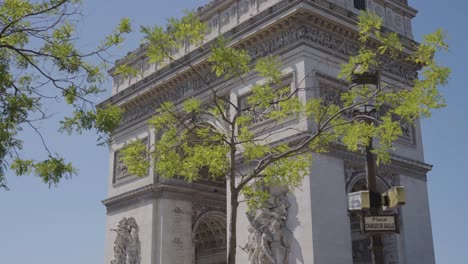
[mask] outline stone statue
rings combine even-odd
[[[135,219],[133,217],[127,218],[124,217],[118,224],[118,229],[111,229],[117,233],[117,236],[114,242],[114,259],[110,264],[140,264],[141,257],[140,256],[140,243],[138,234],[139,230],[138,226]]]
[[[269,199],[268,204],[265,208],[261,208],[255,211],[248,213],[248,217],[251,225],[249,229],[249,236],[247,244],[242,249],[247,252],[249,256],[249,260],[251,264],[282,264],[288,262],[288,256],[290,245],[290,232],[286,225],[289,204],[285,192],[284,194],[273,196]]]

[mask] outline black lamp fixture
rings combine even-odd
[[[367,72],[357,74],[353,74],[351,80],[350,89],[351,91],[355,90],[359,95],[359,92],[363,90],[367,90],[367,93],[370,94],[374,93],[378,88],[378,76],[376,72],[367,71]],[[360,104],[355,107],[354,111],[360,114],[369,115],[376,111],[375,102],[375,98],[371,98],[365,102],[361,103],[364,99],[358,95],[354,100],[354,104]]]

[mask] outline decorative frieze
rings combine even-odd
[[[319,47],[325,48],[330,52],[337,52],[343,55],[348,56],[355,54],[359,49],[359,45],[333,33],[327,31],[310,25],[296,25],[266,40],[259,42],[252,46],[247,48],[247,51],[254,60],[271,54],[275,54],[282,49],[290,46],[299,41],[304,40]],[[203,89],[207,89],[208,85],[222,80],[223,77],[217,78],[213,72],[208,69],[195,76],[183,83],[178,84],[163,92],[154,97],[150,97],[141,104],[130,109],[125,112],[123,117],[122,126],[124,127],[128,124],[148,116],[153,113],[162,103],[168,101],[177,102]],[[406,80],[414,80],[417,76],[416,68],[403,64],[393,64],[387,71]]]

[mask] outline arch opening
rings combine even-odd
[[[225,264],[227,256],[226,252],[227,248],[226,216],[224,214],[217,212],[208,212],[200,217],[193,228],[193,240],[194,248],[195,264]]]

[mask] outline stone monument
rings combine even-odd
[[[191,264],[226,263],[226,214],[230,212],[227,207],[225,182],[204,180],[189,183],[179,179],[164,180],[150,170],[145,177],[132,176],[119,160],[119,151],[127,142],[141,140],[151,146],[157,140],[154,131],[150,130],[146,122],[162,102],[169,101],[180,104],[184,98],[201,95],[208,89],[197,76],[186,72],[182,60],[186,54],[200,62],[197,66],[213,84],[226,86],[230,97],[242,103],[249,94],[248,86],[219,81],[209,70],[206,60],[208,54],[200,47],[185,47],[176,55],[179,59],[164,67],[151,64],[145,54],[144,45],[119,62],[133,65],[141,73],[134,77],[122,76],[111,70],[113,81],[112,96],[101,104],[117,104],[125,110],[123,122],[112,137],[109,162],[110,166],[108,198],[103,201],[107,209],[105,264]],[[339,65],[358,50],[356,19],[360,10],[367,9],[383,17],[385,30],[398,32],[406,48],[414,44],[411,25],[417,11],[408,5],[407,0],[216,0],[196,11],[209,26],[206,43],[221,35],[233,40],[234,44],[247,50],[253,59],[271,54],[279,56],[283,62],[284,84],[305,89],[298,96],[304,99],[320,96],[327,100],[347,85],[338,79]],[[239,208],[237,263],[371,264],[368,238],[360,232],[360,218],[347,210],[347,193],[362,190],[365,185],[364,157],[337,148],[324,155],[316,155],[309,175],[293,193],[278,192],[272,195],[265,208],[248,213],[244,204]],[[382,192],[393,186],[403,185],[406,189],[406,206],[393,210],[399,217],[400,234],[391,234],[383,236],[385,264],[435,264],[427,188],[427,173],[432,167],[424,162],[420,123],[407,128],[397,143],[390,165],[378,168],[378,185]],[[417,69],[410,64],[394,64],[383,76],[384,81],[410,86],[417,74]],[[305,129],[310,128],[309,120],[293,119],[282,125]],[[261,115],[255,119],[259,126],[269,126]],[[246,80],[250,85],[260,80],[254,76]]]

